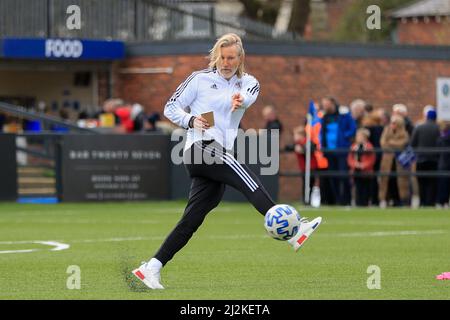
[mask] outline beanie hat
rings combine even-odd
[[[436,120],[437,116],[437,114],[435,110],[429,110],[426,115],[427,120]]]

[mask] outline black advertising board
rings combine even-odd
[[[62,145],[62,201],[131,201],[168,199],[170,195],[170,156],[169,143],[170,137],[165,135],[100,135],[72,134],[63,136]]]
[[[251,170],[256,174],[267,191],[276,202],[278,198],[279,186],[279,174],[277,169],[275,174],[261,174],[261,169],[268,166],[267,165],[263,165],[258,156],[258,161],[255,163],[249,163],[248,158],[250,153],[255,152],[255,150],[250,150],[250,141],[246,139],[245,142],[245,153],[247,154],[246,159],[244,162],[250,170]],[[175,163],[171,162],[171,199],[176,200],[188,198],[191,184],[191,180],[185,167],[183,164]],[[242,193],[230,186],[226,186],[225,192],[222,199],[223,201],[238,202],[249,202]],[[185,138],[185,135],[174,136],[171,142],[171,148],[176,148],[175,154],[181,157],[183,150]],[[276,151],[270,159],[275,159],[279,164],[278,153],[279,148],[277,146]],[[256,141],[257,146],[259,143],[259,137]],[[238,150],[236,144],[234,149]]]
[[[17,198],[17,176],[16,153],[16,148],[15,135],[11,134],[0,134],[0,148],[1,152],[0,161],[0,201],[15,201]]]

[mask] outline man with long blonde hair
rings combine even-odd
[[[246,109],[256,101],[260,87],[259,82],[252,76],[244,72],[244,64],[245,52],[240,37],[231,33],[219,38],[210,52],[210,68],[192,73],[177,89],[165,106],[164,115],[178,126],[187,129],[187,137],[184,149],[183,161],[192,180],[188,203],[181,219],[152,258],[133,271],[134,275],[151,289],[164,289],[160,282],[160,270],[180,250],[184,247],[210,211],[216,207],[221,201],[226,185],[231,186],[243,193],[256,209],[264,216],[275,204],[257,176],[243,164],[239,163],[231,152],[237,135],[239,123]],[[304,220],[298,231],[291,239],[302,240],[291,244],[296,251],[319,224],[320,219],[309,222]]]

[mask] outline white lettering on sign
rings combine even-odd
[[[71,40],[51,39],[47,39],[45,45],[45,56],[49,58],[53,57],[54,58],[78,58],[82,55],[83,51],[83,45],[81,41],[77,40]]]

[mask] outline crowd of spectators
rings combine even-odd
[[[377,108],[361,99],[357,99],[350,103],[349,107],[342,105],[331,95],[310,104],[309,112],[312,122],[305,121],[293,130],[293,144],[285,146],[285,150],[295,152],[301,173],[305,172],[305,156],[308,136],[310,137],[311,155],[310,167],[312,171],[310,183],[311,189],[310,203],[319,201],[323,204],[334,205],[379,206],[383,208],[390,206],[429,206],[448,207],[450,194],[450,122],[437,122],[437,115],[434,106],[426,106],[423,110],[423,118],[414,124],[408,115],[408,108],[403,104],[394,104],[391,109]],[[64,108],[51,115],[56,116],[61,120],[74,120],[80,127],[101,128],[105,132],[122,133],[170,132],[173,128],[165,127],[158,112],[147,113],[140,104],[126,102],[120,99],[108,99],[103,104],[100,110],[91,114],[85,111],[78,112],[76,118]],[[278,130],[283,134],[283,125],[278,117],[274,106],[270,105],[263,108],[262,114],[268,130]],[[24,130],[42,130],[41,125],[36,121],[25,121],[23,125]],[[64,126],[52,125],[48,129],[59,132],[69,131]],[[0,130],[8,121],[8,116],[0,113]],[[46,107],[40,107],[39,111],[50,114]]]
[[[160,132],[161,130],[157,124],[161,119],[158,112],[146,113],[143,106],[137,103],[128,103],[120,99],[113,98],[106,100],[103,104],[102,109],[92,115],[84,114],[78,118],[78,122],[79,126],[90,126],[104,128],[116,133]]]
[[[387,110],[383,108],[377,108],[361,99],[354,100],[349,107],[340,105],[335,98],[328,96],[313,104],[309,111],[313,119],[311,123],[305,122],[293,130],[292,145],[287,145],[284,150],[296,152],[301,173],[305,171],[305,147],[306,131],[310,132],[311,140],[311,164],[312,176],[310,185],[320,189],[321,204],[335,205],[378,206],[382,208],[389,206],[427,206],[448,207],[450,194],[450,177],[446,175],[450,169],[450,122],[438,122],[435,108],[427,105],[423,110],[423,118],[414,124],[408,115],[408,108],[403,104],[396,104]],[[314,197],[314,188],[312,188],[311,201]],[[320,160],[322,166],[317,165]]]
[[[143,106],[137,103],[129,103],[119,99],[113,98],[105,100],[101,107],[98,111],[79,110],[66,106],[56,109],[46,106],[44,102],[39,102],[36,107],[28,107],[27,111],[47,116],[51,119],[62,121],[67,121],[73,124],[76,123],[79,127],[95,129],[96,128],[104,132],[118,133],[159,132],[164,130],[164,125],[160,126],[161,118],[158,112],[145,112]],[[4,114],[0,112],[0,132],[32,132],[51,131],[61,133],[69,132],[68,127],[55,121],[53,123],[35,119],[36,120],[23,119],[20,117]]]

